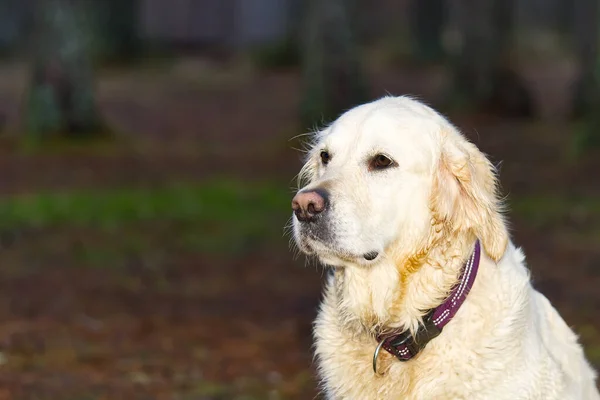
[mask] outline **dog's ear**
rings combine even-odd
[[[502,205],[498,195],[498,183],[494,166],[474,145],[466,140],[457,132],[443,132],[442,154],[434,180],[433,197],[432,202],[436,217],[443,221],[455,231],[472,231],[480,240],[482,245],[489,257],[496,261],[500,260],[505,251],[509,240],[508,233],[502,214]]]

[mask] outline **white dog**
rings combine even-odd
[[[420,102],[404,97],[388,97],[350,110],[317,135],[301,174],[309,183],[296,194],[292,203],[294,239],[301,250],[333,268],[315,326],[316,353],[324,393],[328,399],[507,399],[538,399],[542,400],[600,399],[595,383],[595,373],[587,362],[575,335],[544,296],[532,288],[522,252],[512,244],[502,215],[494,168],[482,153],[442,116]]]

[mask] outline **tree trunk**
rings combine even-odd
[[[575,28],[574,23],[575,3],[577,0],[573,1],[559,1],[557,8],[557,21],[558,31],[564,35],[570,35],[574,28]]]
[[[141,46],[140,39],[138,35],[138,11],[140,8],[138,0],[101,0],[98,5],[99,16],[98,21],[97,33],[101,41],[100,55],[101,59],[118,62],[131,60],[138,56]]]
[[[462,25],[463,51],[457,61],[456,79],[458,88],[469,102],[479,103],[488,100],[493,91],[494,83],[494,73],[503,62],[509,42],[510,29],[512,22],[509,15],[505,13],[495,15],[495,8],[504,0],[463,0],[463,18]]]
[[[503,112],[508,112],[512,114],[527,115],[531,113],[531,101],[523,85],[509,64],[509,53],[514,22],[514,5],[513,0],[462,0],[461,4],[462,18],[461,24],[462,30],[462,51],[456,58],[454,80],[454,97],[458,97],[458,102],[469,107],[501,108]]]
[[[359,54],[351,28],[352,24],[349,17],[350,13],[345,4],[344,0],[310,0],[306,16],[306,40],[304,44],[302,53],[303,75],[303,95],[301,103],[301,117],[304,128],[312,128],[334,119],[344,111],[367,100],[367,91],[359,59]]]
[[[418,61],[428,63],[441,61],[444,56],[444,51],[442,41],[442,36],[447,14],[445,0],[412,0],[410,6],[410,26],[412,35],[413,54]]]
[[[0,55],[12,54],[19,45],[19,36],[23,18],[23,5],[19,4],[19,0],[0,0]]]
[[[89,17],[94,16],[95,0],[38,0],[35,9],[32,78],[25,116],[27,133],[36,137],[42,137],[50,135],[63,135],[77,137],[100,133],[102,126],[94,95],[91,56],[92,22]]]
[[[583,129],[576,135],[575,142],[576,152],[580,153],[589,147],[600,147],[600,61],[598,48],[599,44],[600,0],[574,0],[574,39],[577,57],[580,65],[580,77],[575,86],[574,103],[574,110],[575,116],[584,118]]]
[[[593,112],[597,105],[597,99],[599,90],[598,79],[598,74],[599,70],[598,59],[599,32],[598,25],[600,21],[600,2],[597,0],[575,0],[573,5],[574,7],[574,29],[573,33],[574,45],[579,62],[581,71],[579,81],[576,86],[575,107],[576,111],[581,115]]]

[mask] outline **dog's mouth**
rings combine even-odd
[[[336,265],[341,261],[363,264],[367,265],[378,260],[380,256],[380,252],[374,250],[364,253],[355,253],[339,248],[328,243],[326,244],[319,240],[304,236],[298,243],[300,248],[305,254],[317,256],[321,261],[327,264]]]
[[[307,224],[303,225],[297,225],[294,233],[294,237],[297,245],[300,250],[307,255],[316,256],[322,263],[333,265],[342,265],[348,263],[364,265],[366,266],[378,261],[381,255],[380,249],[353,249],[340,243],[339,238],[330,230],[326,224]]]

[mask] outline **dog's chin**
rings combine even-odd
[[[353,252],[345,250],[333,244],[325,243],[306,237],[297,237],[296,242],[300,250],[307,255],[315,256],[323,264],[333,266],[341,266],[350,265],[367,266],[372,265],[380,261],[381,257],[381,252],[376,250],[361,252]]]

